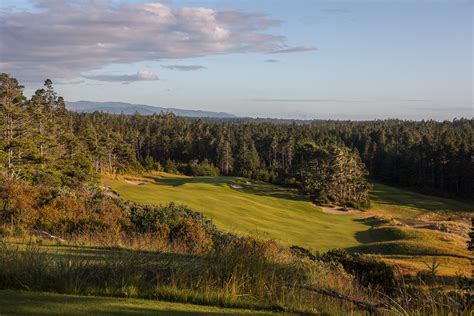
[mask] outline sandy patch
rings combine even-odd
[[[342,207],[324,206],[320,206],[318,205],[317,207],[321,208],[321,209],[324,213],[338,215],[359,215],[363,213],[365,212],[356,209],[350,208],[346,208],[346,210],[345,211]]]
[[[145,183],[145,182],[135,179],[126,179],[128,178],[124,179],[125,182],[130,184],[137,185],[144,185]]]
[[[239,185],[235,184],[230,184],[230,186],[234,189],[239,190],[243,189],[243,187]]]

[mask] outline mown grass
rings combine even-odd
[[[428,255],[437,256],[444,255],[465,258],[469,258],[470,254],[466,248],[464,240],[453,237],[450,241],[444,238],[444,234],[437,231],[421,229],[416,229],[411,227],[395,226],[382,226],[380,227],[375,227],[366,231],[360,232],[357,235],[360,240],[369,240],[372,242],[368,242],[363,245],[349,248],[351,252],[372,253],[381,254],[385,255],[389,254],[406,255],[419,255],[424,256]]]
[[[194,210],[203,213],[214,221],[218,228],[241,235],[253,234],[276,240],[284,245],[297,245],[319,251],[356,246],[362,243],[356,239],[356,232],[367,230],[370,226],[360,221],[354,216],[341,216],[324,213],[306,197],[291,190],[270,184],[256,183],[247,186],[242,183],[242,189],[235,189],[231,187],[231,183],[244,182],[242,178],[226,177],[187,177],[163,174],[152,178],[140,185],[129,183],[123,179],[102,178],[102,182],[119,193],[122,198],[139,202],[154,204],[165,204],[173,201],[185,204]]]
[[[257,234],[267,238],[272,238],[285,245],[298,245],[318,251],[323,251],[334,248],[344,248],[350,251],[388,256],[402,256],[396,261],[408,267],[421,267],[416,258],[430,256],[449,256],[460,260],[453,260],[454,264],[461,262],[460,266],[441,270],[452,275],[465,269],[465,264],[470,257],[463,239],[432,230],[424,229],[417,229],[407,226],[393,226],[389,223],[378,223],[363,218],[373,215],[410,219],[429,212],[465,213],[474,211],[472,205],[466,202],[420,194],[376,183],[371,193],[372,207],[362,216],[333,215],[324,213],[304,196],[294,191],[281,187],[264,183],[256,183],[246,184],[248,180],[231,177],[189,177],[166,174],[161,174],[145,178],[144,184],[139,185],[125,181],[126,178],[102,178],[103,183],[111,187],[120,194],[122,198],[153,204],[167,203],[172,201],[183,203],[213,219],[219,228],[242,235]],[[238,184],[240,188],[233,188],[230,184]]]
[[[426,195],[378,183],[373,183],[373,189],[370,194],[371,202],[372,206],[370,211],[382,215],[409,217],[413,217],[428,212],[439,212],[443,211],[450,212],[474,212],[474,203],[465,202],[441,197]]]
[[[0,290],[0,315],[6,314],[11,315],[152,315],[175,316],[181,315],[188,316],[227,315],[231,316],[246,315],[276,315],[275,313],[260,311],[241,309],[235,309],[177,303],[140,299],[88,296],[69,295],[52,293],[21,291],[15,290]]]

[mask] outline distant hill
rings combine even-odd
[[[167,108],[147,105],[139,104],[134,104],[122,102],[106,102],[84,101],[79,101],[75,102],[66,102],[66,106],[69,110],[77,112],[92,112],[97,111],[115,114],[134,114],[137,112],[143,115],[149,115],[163,113],[173,113],[178,116],[189,117],[199,117],[222,118],[236,118],[235,115],[223,112],[218,112],[195,110],[189,110],[173,108]]]

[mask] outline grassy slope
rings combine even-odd
[[[5,290],[0,290],[0,315],[7,314],[12,315],[113,315],[162,315],[166,316],[189,315],[187,316],[196,315],[200,316],[209,315],[228,315],[232,316],[243,315],[275,315],[274,313],[253,311],[237,309],[230,309],[206,306],[137,299],[130,299],[110,297],[83,296],[33,292]]]
[[[357,232],[366,230],[370,227],[353,216],[344,216],[325,214],[305,197],[284,188],[267,184],[255,184],[238,191],[230,187],[230,183],[241,179],[230,177],[200,177],[194,178],[165,175],[166,176],[154,178],[143,185],[138,185],[119,180],[108,178],[103,178],[103,183],[111,187],[125,199],[154,204],[167,203],[173,201],[186,204],[194,210],[201,212],[213,219],[217,226],[222,229],[239,234],[257,234],[277,240],[286,245],[298,245],[316,250],[356,246],[360,244],[356,237]]]
[[[423,213],[433,211],[473,212],[474,212],[474,204],[446,198],[430,196],[377,183],[376,183],[370,195],[372,204],[371,212],[386,215],[409,217],[414,217]]]
[[[322,251],[333,248],[347,248],[352,251],[381,254],[388,257],[393,255],[402,257],[392,261],[408,262],[407,256],[416,256],[422,259],[432,255],[441,256],[452,256],[456,269],[451,269],[453,273],[469,265],[469,260],[456,258],[469,256],[463,241],[456,240],[449,242],[443,239],[443,234],[437,231],[400,226],[375,225],[359,217],[324,214],[303,196],[280,187],[266,184],[253,184],[240,190],[232,189],[229,184],[243,179],[229,177],[201,178],[191,178],[164,174],[164,176],[151,178],[143,185],[128,183],[122,179],[103,178],[103,182],[118,192],[123,198],[148,203],[167,203],[173,201],[183,203],[213,219],[220,228],[240,234],[259,233],[288,245],[294,244]],[[366,215],[379,215],[409,218],[415,218],[419,215],[435,211],[462,212],[470,212],[474,209],[469,203],[438,197],[429,196],[375,183],[371,196],[373,206]]]
[[[407,272],[423,270],[433,260],[431,256],[436,255],[436,261],[442,264],[437,272],[441,275],[452,276],[457,274],[468,275],[472,272],[471,261],[465,257],[472,255],[466,249],[465,241],[456,236],[447,239],[445,234],[435,231],[401,226],[377,227],[368,231],[359,233],[359,237],[363,239],[365,235],[371,235],[371,240],[377,241],[353,248],[353,250],[364,252],[384,254],[384,260],[392,264],[398,265]],[[474,212],[474,204],[467,202],[440,197],[430,196],[381,184],[375,183],[371,195],[372,207],[368,213],[372,214],[405,219],[415,219],[421,215],[433,212],[466,213]]]

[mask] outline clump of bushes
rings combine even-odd
[[[204,161],[200,162],[196,160],[191,161],[187,164],[184,167],[182,172],[190,176],[219,176],[220,172],[218,168],[216,167],[206,159]]]
[[[168,205],[162,206],[145,205],[132,202],[125,202],[123,206],[131,222],[130,231],[142,233],[156,233],[167,240],[173,245],[175,249],[181,249],[186,252],[192,252],[197,253],[210,251],[214,243],[214,236],[216,236],[215,240],[218,240],[217,235],[220,235],[217,229],[211,221],[205,218],[202,214],[194,212],[185,206],[172,203]]]
[[[120,208],[113,200],[102,197],[96,189],[85,186],[78,188],[74,191],[66,190],[59,188],[43,186],[34,186],[22,180],[2,179],[0,183],[0,225],[10,225],[29,230],[35,229],[44,230],[60,235],[67,235],[82,232],[91,234],[105,232],[112,234],[116,234],[124,227],[128,225],[128,220]]]
[[[180,245],[184,250],[202,252],[227,243],[237,237],[218,230],[211,220],[207,219],[202,213],[198,213],[193,211],[186,206],[173,203],[166,205],[149,205],[128,201],[121,204],[131,223],[130,231],[141,233],[158,233],[176,246]]]
[[[397,285],[397,279],[393,267],[381,260],[376,259],[372,256],[360,254],[352,254],[340,249],[332,250],[322,254],[314,254],[307,249],[293,245],[290,249],[296,254],[314,261],[321,261],[326,263],[339,264],[350,274],[355,276],[361,285],[375,287],[388,294],[392,294],[394,292]]]
[[[393,267],[381,260],[376,259],[372,256],[360,254],[351,254],[343,250],[335,249],[337,250],[331,250],[316,257],[323,262],[337,262],[341,264],[347,272],[355,276],[363,286],[368,286],[377,287],[387,293],[393,293],[397,285],[397,279]]]
[[[24,235],[31,231],[41,230],[69,240],[76,240],[83,236],[96,241],[100,239],[105,241],[135,239],[140,240],[146,239],[157,244],[167,245],[176,250],[185,252],[198,253],[208,252],[214,247],[227,243],[235,237],[230,234],[219,231],[212,222],[201,214],[193,211],[186,206],[174,204],[164,205],[148,205],[132,202],[125,202],[105,195],[95,187],[85,187],[72,191],[59,188],[33,186],[21,180],[6,180],[0,182],[0,235],[12,235],[20,232]]]
[[[164,169],[160,162],[159,161],[155,161],[152,157],[148,155],[142,164],[145,170],[148,171],[163,171]]]
[[[179,174],[178,165],[174,160],[172,160],[168,159],[165,163],[164,167],[164,171],[168,173]]]

